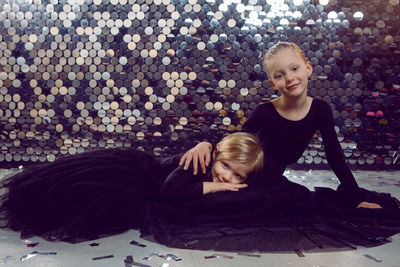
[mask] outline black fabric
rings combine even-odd
[[[179,166],[168,175],[164,182],[161,186],[160,193],[160,199],[168,200],[175,200],[180,201],[185,200],[196,199],[202,197],[203,193],[203,181],[209,177],[209,169],[205,175],[201,173],[194,177],[191,171],[184,171],[184,166]],[[188,168],[190,170],[193,168]]]
[[[387,194],[369,191],[362,189],[360,194],[368,200],[381,204],[385,208],[377,210],[349,207],[341,188],[337,191],[327,188],[316,188],[316,192],[311,192],[299,185],[288,182],[269,188],[259,188],[264,194],[251,194],[244,203],[240,201],[228,204],[219,198],[214,198],[217,194],[206,196],[201,200],[171,205],[163,203],[153,203],[148,207],[146,221],[141,231],[143,238],[177,248],[225,251],[292,252],[296,250],[317,251],[352,249],[362,246],[368,247],[381,245],[391,241],[390,236],[400,232],[400,213],[398,200]]]
[[[320,188],[313,192],[282,177],[272,184],[263,182],[262,177],[252,177],[247,182],[250,186],[237,192],[222,192],[204,195],[199,193],[203,182],[209,178],[208,174],[195,176],[178,166],[180,155],[160,160],[138,150],[120,148],[89,152],[59,159],[55,162],[29,168],[20,173],[5,179],[1,182],[1,189],[6,191],[1,197],[0,217],[1,227],[7,227],[21,232],[23,238],[34,235],[53,241],[59,240],[74,243],[120,233],[130,229],[140,229],[143,237],[172,247],[198,249],[212,249],[224,251],[282,251],[343,248],[378,245],[388,241],[388,237],[400,231],[399,202],[388,194],[360,190],[364,200],[381,204],[385,208],[381,210],[357,209],[350,205],[345,190],[341,187],[336,190]]]
[[[0,221],[2,227],[7,227],[22,232],[22,236],[38,235],[50,240],[61,240],[71,242],[76,242],[122,232],[132,228],[138,228],[142,223],[147,201],[154,199],[158,194],[159,189],[165,178],[178,164],[179,157],[172,157],[159,160],[148,154],[134,149],[117,148],[94,151],[58,159],[54,162],[30,167],[20,173],[1,181],[1,187],[8,192],[1,196]]]
[[[310,110],[304,118],[298,121],[291,121],[281,116],[270,101],[256,107],[247,120],[243,127],[244,130],[258,135],[262,143],[264,151],[264,180],[273,183],[280,179],[287,165],[297,162],[318,129],[320,131],[329,164],[343,186],[349,200],[355,207],[364,200],[360,198],[358,186],[349,168],[346,163],[343,152],[337,138],[334,126],[335,126],[331,109],[328,103],[322,100],[317,99],[313,99]]]

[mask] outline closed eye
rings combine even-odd
[[[242,180],[244,178],[239,174],[235,174],[235,178],[239,180]]]

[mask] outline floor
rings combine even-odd
[[[248,254],[228,253],[222,253],[211,251],[199,251],[175,249],[140,239],[138,231],[132,231],[123,234],[93,241],[76,244],[60,243],[62,242],[52,243],[36,237],[28,240],[21,240],[18,233],[7,230],[0,230],[0,266],[23,266],[42,267],[47,266],[51,267],[72,266],[82,267],[89,266],[120,266],[124,267],[137,266],[167,267],[180,266],[190,267],[211,266],[226,266],[230,267],[241,266],[264,266],[329,267],[360,266],[364,267],[375,266],[387,267],[392,266],[400,266],[400,256],[398,255],[400,246],[400,235],[395,235],[392,242],[378,247],[370,248],[360,248],[353,250],[311,253],[307,252],[279,253],[252,253]],[[400,199],[400,171],[386,171],[382,172],[362,171],[355,171],[354,174],[360,186],[372,190],[390,193]],[[315,186],[336,187],[338,183],[333,173],[329,171],[299,171],[287,170],[286,175],[290,179],[311,188]],[[0,178],[16,170],[2,169],[0,173]]]

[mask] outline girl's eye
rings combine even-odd
[[[282,75],[277,75],[276,74],[275,79],[278,79],[282,77]]]
[[[299,67],[294,67],[293,69],[294,71],[298,70]]]
[[[229,167],[228,166],[226,163],[222,162],[222,164],[225,169]]]

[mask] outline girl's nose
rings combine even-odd
[[[230,182],[231,178],[230,178],[232,174],[228,171],[226,171],[223,175],[223,181],[226,182]]]
[[[289,74],[286,75],[286,80],[288,81],[292,81],[294,79],[293,75]]]

